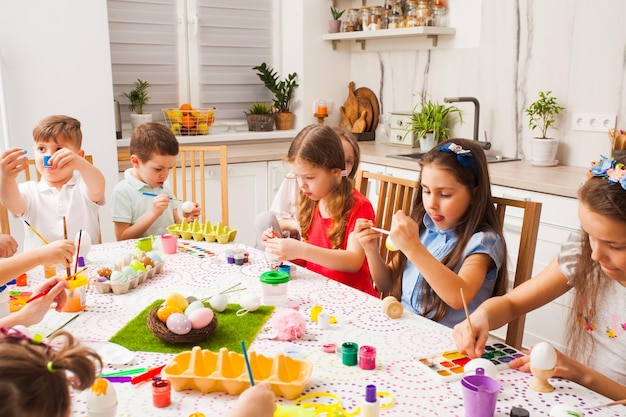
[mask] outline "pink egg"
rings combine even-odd
[[[168,329],[172,332],[179,335],[184,335],[190,332],[192,328],[192,325],[188,318],[182,313],[172,313],[168,318],[166,324]]]
[[[208,308],[200,308],[193,311],[189,314],[188,318],[191,324],[194,329],[200,329],[205,327],[214,319],[214,314],[212,310]]]

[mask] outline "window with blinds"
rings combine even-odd
[[[163,119],[161,108],[178,106],[188,102],[195,107],[217,107],[216,119],[245,119],[244,112],[252,102],[260,100],[269,101],[272,97],[251,68],[264,62],[271,63],[273,55],[273,24],[275,0],[107,0],[114,95],[120,101],[123,121],[129,121],[129,112],[126,99],[119,96],[124,92],[130,91],[138,78],[151,84],[149,91],[150,101],[144,108],[144,113],[152,113],[155,121]]]

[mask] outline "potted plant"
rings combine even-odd
[[[275,114],[272,110],[272,107],[270,103],[257,101],[251,104],[247,112],[245,112],[248,125],[249,131],[272,131],[275,121]]]
[[[257,71],[257,75],[264,84],[273,94],[273,102],[276,112],[276,129],[283,130],[291,129],[293,123],[294,115],[290,110],[290,106],[294,89],[299,86],[296,81],[297,75],[295,72],[288,75],[284,80],[280,80],[278,75],[275,70],[267,66],[265,62],[260,65],[252,68]]]
[[[409,131],[413,133],[413,141],[419,139],[421,152],[427,152],[439,143],[448,139],[449,128],[451,120],[450,116],[454,113],[458,114],[460,123],[462,123],[462,114],[460,109],[455,106],[442,104],[428,99],[422,99],[422,102],[417,104],[414,108],[412,114],[408,127]]]
[[[548,166],[553,166],[559,164],[555,158],[558,148],[558,139],[554,138],[548,138],[548,129],[556,129],[555,116],[565,108],[557,104],[557,98],[551,95],[552,91],[540,91],[538,100],[529,105],[524,111],[529,118],[529,127],[533,131],[537,128],[542,136],[531,138],[531,154],[532,158],[531,162],[533,165]]]
[[[344,14],[345,10],[340,10],[342,11],[337,10],[332,4],[330,7],[332,18],[329,22],[329,28],[328,32],[331,33],[337,33],[340,31],[341,25],[341,21],[339,20],[343,14]]]
[[[141,79],[137,79],[134,84],[134,89],[128,92],[121,94],[121,97],[127,98],[130,102],[128,106],[131,113],[130,117],[133,130],[139,125],[148,122],[152,122],[152,114],[143,114],[143,105],[147,103],[150,99],[147,90],[151,85],[146,81],[142,81]]]

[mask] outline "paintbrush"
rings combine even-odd
[[[622,400],[616,401],[600,405],[583,408],[583,410],[589,410],[599,408],[608,407],[618,405],[626,405],[626,399],[624,399]]]
[[[384,229],[383,229],[376,227],[371,227],[371,230],[388,235],[390,234],[390,232]]]
[[[48,242],[33,226],[32,227],[28,221],[24,220],[24,223],[40,238],[44,244],[48,244]]]
[[[63,216],[63,225],[64,239],[67,240],[68,238],[67,229],[66,218],[67,217]],[[66,267],[67,276],[69,277],[71,274],[71,267],[69,263],[69,261]]]
[[[80,247],[82,235],[82,229],[80,229],[79,232],[78,243],[77,245],[76,258],[74,272],[75,270],[75,275],[77,274],[79,259]]]
[[[474,341],[476,340],[476,338],[470,318],[470,316],[467,304],[464,295],[463,288],[460,288],[460,293],[462,301],[462,302],[468,323],[470,331],[470,332]]]
[[[146,196],[155,197],[156,197],[161,194],[158,194],[145,192],[141,193]],[[169,198],[174,201],[178,201],[182,202],[183,200],[175,198],[170,196]]]
[[[48,294],[53,287],[51,287],[38,294],[26,301],[26,303],[28,303],[35,300],[40,298],[43,297]],[[78,271],[77,271],[73,274],[66,277],[66,280],[70,280],[75,279],[76,276],[87,269],[89,267],[85,267]]]
[[[241,344],[244,358],[248,373],[250,381],[251,386],[254,386],[254,380],[249,360],[246,348],[245,343],[242,339]]]
[[[49,337],[58,331],[62,329],[77,318],[78,316],[79,318],[79,314],[76,314],[71,318],[56,329],[54,330],[45,337],[47,338]]]

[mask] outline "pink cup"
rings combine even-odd
[[[177,251],[177,246],[178,236],[175,236],[167,234],[162,234],[161,237],[161,242],[163,250],[165,254],[175,254]]]
[[[466,417],[494,417],[497,398],[501,385],[499,381],[484,374],[484,368],[476,368],[476,375],[466,375],[461,380],[461,384],[463,388],[463,394]]]

